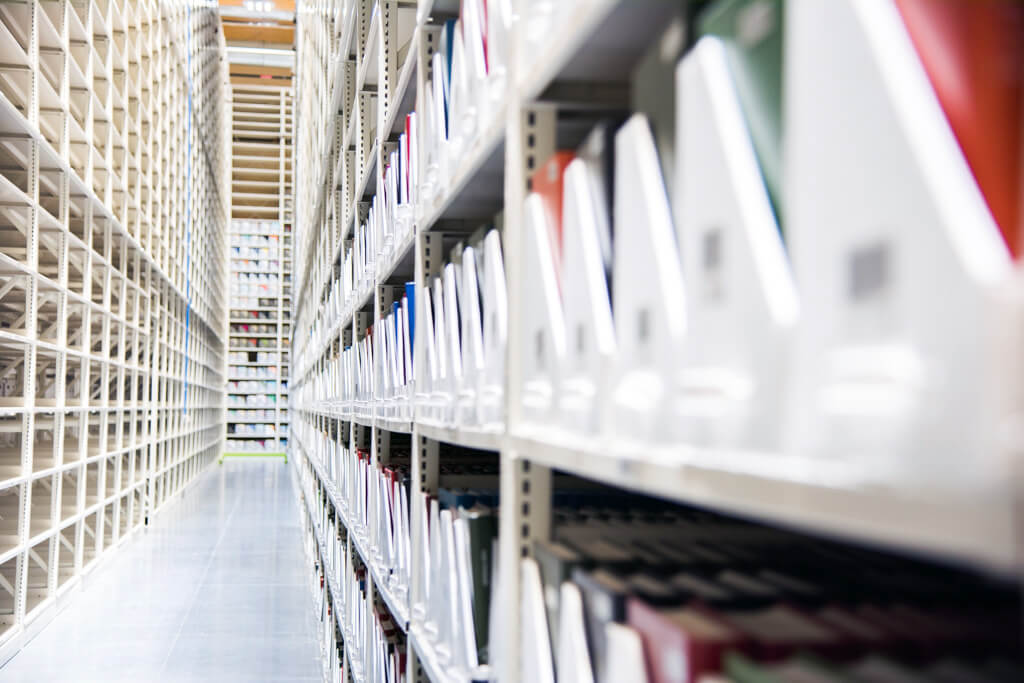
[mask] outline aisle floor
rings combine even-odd
[[[132,539],[92,576],[86,586],[62,612],[0,670],[0,681],[68,681],[159,681],[320,681],[319,655],[313,606],[306,576],[296,487],[286,464],[279,458],[229,458],[221,465],[212,465],[195,484],[152,519],[150,527]]]

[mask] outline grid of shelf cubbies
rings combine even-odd
[[[295,292],[289,454],[302,487],[314,594],[324,607],[325,679],[339,680],[342,664],[350,680],[376,681],[387,648],[407,652],[409,680],[466,681],[472,676],[453,639],[467,637],[440,614],[419,577],[439,578],[424,560],[426,497],[438,494],[438,472],[452,446],[491,451],[501,464],[500,575],[501,634],[501,680],[519,680],[520,561],[551,526],[551,471],[560,470],[635,491],[860,541],[924,552],[953,562],[1013,575],[1019,569],[1019,537],[1013,536],[1019,489],[1012,476],[985,495],[945,489],[925,492],[902,480],[865,484],[834,475],[829,464],[776,453],[696,447],[681,439],[616,438],[614,428],[645,428],[611,419],[599,430],[568,427],[551,401],[552,373],[540,371],[535,342],[544,338],[544,303],[538,299],[523,206],[531,173],[554,152],[564,133],[558,110],[628,109],[629,72],[659,32],[664,15],[624,0],[522,3],[511,26],[498,8],[488,13],[487,73],[464,75],[450,95],[461,107],[446,144],[438,142],[427,112],[437,76],[431,65],[444,20],[459,16],[459,1],[324,0],[300,6],[297,23]],[[383,483],[395,434],[409,434],[412,489],[407,510],[400,502],[406,493]],[[417,112],[411,180],[396,194],[395,162],[410,112]],[[469,281],[480,289],[483,313],[454,299],[467,285],[466,262],[485,263]],[[394,620],[398,633],[381,634],[381,624]],[[654,286],[617,280],[615,288]],[[414,302],[407,298],[404,283],[413,282]]]
[[[292,183],[293,96],[290,88],[266,86],[234,85],[232,96],[233,154],[232,185],[232,222],[230,244],[231,296],[229,328],[230,348],[228,380],[227,453],[283,453],[288,436],[287,387],[289,362],[291,293]]]
[[[222,100],[226,81],[216,10],[208,2],[32,2],[0,4],[0,298],[0,661],[7,659],[74,593],[84,577],[216,457],[220,447],[224,348],[220,332],[226,315],[225,264],[206,255],[223,253],[227,206],[223,184],[228,156]]]

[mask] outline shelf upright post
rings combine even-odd
[[[519,628],[522,617],[520,610],[520,559],[532,555],[532,541],[548,537],[550,526],[551,498],[551,470],[530,461],[524,453],[519,453],[505,445],[502,450],[500,479],[502,507],[499,523],[499,567],[501,595],[497,603],[505,609],[501,623],[512,626],[500,637],[503,645],[499,661],[502,680],[518,680],[521,643]],[[508,282],[522,282],[533,274],[523,273],[522,244],[522,206],[530,187],[530,175],[555,151],[556,111],[553,106],[534,103],[520,107],[514,103],[508,107],[506,119],[505,178],[505,228],[503,244]],[[512,332],[507,341],[505,390],[506,402],[506,434],[515,433],[520,417],[519,385],[510,379],[520,376],[521,359],[520,336]],[[521,293],[519,287],[509,287],[509,331],[517,331],[523,314]],[[509,60],[513,71],[518,60],[513,57]]]
[[[414,562],[420,557],[425,543],[429,543],[429,539],[421,537],[420,530],[423,524],[423,517],[426,513],[426,495],[437,495],[439,482],[439,443],[420,434],[418,428],[414,427],[412,442],[413,446],[411,475],[413,490],[411,494],[411,511],[412,557]],[[410,631],[413,622],[422,622],[425,616],[422,602],[424,598],[419,592],[419,581],[413,580],[410,589]],[[430,568],[413,566],[413,576],[427,572]]]
[[[377,123],[378,139],[383,143],[388,139],[389,131],[384,130],[384,124],[389,118],[391,108],[400,105],[395,96],[394,88],[397,84],[399,70],[401,66],[398,62],[398,9],[396,0],[378,0],[379,23],[378,80],[379,104],[377,111]],[[381,160],[387,157],[380,148],[378,152]],[[377,165],[382,177],[383,165]]]
[[[58,528],[62,519],[64,474],[63,476],[66,404],[68,328],[68,292],[69,286],[70,180],[67,173],[59,172],[58,222],[60,226],[58,241],[57,345],[54,388],[55,408],[53,419],[54,463],[59,473],[52,477],[51,506],[51,519]],[[70,82],[70,44],[68,34],[68,12],[72,11],[67,2],[62,2],[59,23],[57,30],[61,44],[62,58],[59,96],[61,107],[59,115],[60,155],[62,159],[70,159],[70,131],[69,118]],[[47,594],[56,595],[59,579],[59,567],[60,543],[64,536],[59,530],[55,537],[60,541],[51,543],[49,548]],[[72,547],[72,562],[74,562],[74,547]]]
[[[111,330],[112,272],[113,266],[113,222],[108,216],[102,220],[103,240],[103,256],[105,263],[102,272],[102,327],[101,356],[104,360],[100,364],[100,374],[99,393],[97,397],[98,411],[99,451],[105,454],[109,451],[108,422],[110,414],[109,395],[110,382]],[[106,517],[106,505],[100,505],[97,514],[96,531],[98,550],[102,550]],[[106,490],[107,460],[105,459],[98,463],[98,480],[97,485],[100,501],[104,499]]]
[[[367,432],[371,431],[371,428],[358,423],[353,423],[353,446],[355,449],[369,451],[371,445],[370,443],[371,439],[367,436]]]
[[[162,386],[161,375],[163,362],[161,350],[165,325],[163,313],[163,301],[162,292],[164,288],[161,284],[153,294],[150,324],[150,377],[149,416],[149,434],[145,472],[144,520],[147,525],[151,514],[156,506],[156,482],[155,477],[159,447],[158,436],[162,433],[160,429],[160,407],[162,403]]]
[[[36,384],[38,282],[35,277],[27,277],[26,285],[24,321],[27,341],[24,352],[22,389],[24,405],[21,461],[22,475],[27,477],[32,471],[35,424],[34,416]],[[15,598],[15,623],[23,623],[25,618],[29,556],[28,540],[30,535],[31,483],[26,481],[20,485],[21,506],[18,523],[19,544],[21,548],[16,565]],[[26,266],[33,271],[38,271],[38,251],[40,182],[39,141],[33,137],[29,142],[28,194],[30,203],[26,250]],[[43,11],[34,3],[29,6],[30,25],[28,46],[29,91],[28,121],[33,130],[39,132],[39,21],[38,12]]]
[[[373,11],[377,0],[356,0],[357,6],[357,18],[358,32],[356,36],[357,43],[356,47],[358,71],[363,71],[363,63],[367,57],[365,50],[372,20]]]
[[[391,452],[391,432],[386,430],[374,428],[374,466],[386,466],[390,464]]]
[[[282,361],[283,357],[282,340],[284,283],[283,254],[285,211],[285,193],[278,190],[278,230],[277,258],[278,266],[278,290],[276,299],[275,324],[276,369],[274,419],[275,431],[275,451],[281,447],[281,399],[283,394],[282,373]],[[281,188],[285,185],[286,167],[285,141],[286,137],[285,115],[286,109],[286,91],[282,87],[278,100],[279,135],[278,140],[278,159],[279,163],[278,180]]]

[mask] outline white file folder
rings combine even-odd
[[[524,270],[523,293],[522,322],[519,332],[520,337],[521,365],[520,392],[523,422],[532,427],[550,424],[554,419],[559,368],[565,353],[565,325],[551,245],[551,230],[548,225],[548,219],[539,195],[530,192],[524,203],[523,241],[524,247]]]
[[[438,148],[444,140],[443,129],[444,110],[437,111],[437,99],[433,80],[427,82],[426,93],[419,99],[422,109],[418,113],[417,124],[414,130],[415,141],[411,148],[413,155],[418,152],[416,178],[418,182],[417,188],[418,206],[425,207],[430,206],[441,190],[438,161]],[[432,62],[432,67],[440,68],[435,58]],[[437,119],[441,118],[440,129]]]
[[[431,291],[429,285],[418,289],[419,313],[416,317],[418,328],[415,343],[422,346],[422,366],[418,368],[418,375],[416,381],[416,409],[418,419],[432,418],[432,410],[431,401],[434,390],[434,385],[439,379],[439,373],[433,315],[433,305]]]
[[[508,32],[513,18],[512,0],[486,0],[486,22],[487,40],[485,53],[488,76],[487,90],[488,112],[481,112],[481,119],[487,121],[491,115],[490,111],[507,96],[508,86],[508,67],[511,39]]]
[[[448,179],[447,164],[448,119],[449,115],[449,85],[447,81],[447,64],[442,54],[439,50],[432,56],[432,90],[433,102],[432,121],[433,129],[429,133],[433,138],[430,143],[431,155],[429,170],[435,173],[435,178],[440,188],[445,187]]]
[[[448,391],[442,409],[441,421],[447,425],[454,425],[456,400],[462,386],[463,378],[459,300],[456,265],[448,262],[443,269],[444,312],[446,325],[445,331],[448,377]]]
[[[464,122],[467,117],[475,118],[476,110],[465,56],[463,22],[461,18],[454,26],[452,37],[452,57],[448,95],[448,138],[446,148],[446,157],[452,161],[451,167],[456,167],[471,137],[472,131],[464,128]]]
[[[605,393],[615,341],[611,307],[602,255],[602,234],[608,234],[610,220],[603,188],[592,181],[585,160],[575,158],[565,170],[563,186],[563,231],[562,294],[566,324],[566,348],[564,360],[560,367],[561,377],[558,400],[561,425],[571,432],[591,434],[598,431],[600,424],[599,400]]]
[[[687,286],[686,301],[689,329],[679,355],[672,423],[677,440],[693,445],[778,452],[781,447],[782,404],[779,400],[786,392],[793,329],[799,312],[796,290],[772,206],[731,76],[724,44],[718,38],[704,37],[679,64],[677,71],[676,180],[677,234]]]
[[[461,426],[475,426],[480,422],[477,404],[477,392],[480,382],[480,375],[484,370],[483,341],[479,287],[476,264],[476,249],[469,245],[464,251],[461,266],[462,274],[459,288],[461,320],[462,381],[458,392],[456,422]]]
[[[672,434],[668,421],[672,374],[677,366],[686,320],[683,281],[671,213],[651,129],[645,116],[635,113],[615,135],[615,164],[614,241],[613,281],[622,284],[613,290],[616,337],[614,383],[606,409],[610,412],[605,422],[611,434],[628,441],[667,442]]]
[[[998,293],[1012,272],[1009,253],[959,147],[893,1],[872,2],[798,0],[787,5],[785,72],[787,232],[803,309],[798,335],[792,433],[793,451],[832,462],[850,476],[923,488],[954,487],[961,492],[1003,482],[1005,461],[999,458],[1001,416],[1011,413],[1002,392],[1014,379],[1004,374],[1009,351],[1001,348],[1000,322],[1008,319]]]
[[[429,502],[429,533],[422,538],[429,544],[429,579],[427,583],[427,607],[424,624],[429,638],[436,640],[445,624],[445,581],[443,568],[444,560],[441,545],[442,544],[439,501],[433,497]]]
[[[582,596],[577,585],[567,580],[561,585],[560,592],[558,634],[558,651],[556,655],[558,683],[594,683],[594,679],[586,636]]]
[[[623,624],[609,621],[604,625],[607,641],[606,660],[604,666],[604,677],[599,683],[613,683],[626,680],[641,681],[646,681],[646,666],[643,649],[643,643],[638,633],[633,629]]]
[[[470,562],[470,553],[469,530],[465,519],[458,519],[457,514],[453,524],[453,530],[456,585],[455,598],[457,602],[456,612],[459,624],[456,645],[452,648],[458,652],[458,661],[467,671],[471,671],[479,665],[477,649],[475,625],[473,614],[473,583]]]
[[[520,563],[521,577],[520,614],[521,620],[519,625],[521,650],[520,669],[521,680],[542,683],[554,683],[555,679],[546,614],[543,598],[543,589],[539,569],[535,560],[531,558],[523,558]]]
[[[419,202],[419,186],[421,157],[420,152],[420,119],[415,111],[406,116],[406,148],[407,164],[405,174],[408,193],[408,200],[414,208]],[[423,102],[430,98],[424,97]]]
[[[413,352],[411,341],[411,331],[409,318],[410,304],[407,297],[403,297],[401,312],[403,337],[402,341],[404,356],[404,375],[405,381],[402,394],[404,400],[398,417],[404,420],[411,419],[410,404],[413,398],[414,377]]]
[[[1010,413],[999,388],[1009,385],[1004,366],[1009,353],[1000,347],[999,322],[1009,318],[999,303],[998,290],[1010,277],[1011,257],[956,141],[894,2],[809,1],[787,5],[785,73],[787,227],[804,313],[799,327],[793,433],[795,451],[851,468],[868,480],[912,482],[912,486],[954,486],[961,491],[1004,479],[999,458],[999,416]]]
[[[484,266],[481,284],[482,304],[482,335],[484,367],[478,378],[477,400],[480,426],[489,429],[500,429],[504,422],[504,405],[505,357],[507,342],[507,293],[500,233],[492,229],[485,237],[483,245]]]
[[[442,662],[446,665],[464,669],[465,665],[464,639],[463,634],[466,624],[462,621],[459,606],[461,601],[459,595],[461,588],[458,578],[457,565],[457,554],[455,544],[453,510],[446,509],[439,512],[439,545],[441,558],[439,582],[442,611],[438,618],[439,627],[436,648]]]
[[[447,407],[451,404],[452,394],[452,377],[450,365],[451,353],[448,340],[449,328],[447,321],[448,306],[444,292],[443,277],[436,277],[433,282],[434,322],[434,344],[436,353],[437,373],[432,386],[430,418],[437,423],[444,423]]]

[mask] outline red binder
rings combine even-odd
[[[689,607],[658,610],[636,599],[630,599],[627,604],[627,621],[640,635],[643,642],[648,680],[652,683],[685,683],[698,680],[702,675],[720,672],[724,655],[730,651],[748,649],[744,634],[705,612]]]
[[[556,271],[560,277],[562,242],[562,214],[563,180],[565,168],[575,157],[575,152],[568,150],[556,151],[543,165],[536,170],[531,179],[531,189],[540,195],[549,221],[549,226],[552,231],[551,242]]]
[[[994,218],[1015,258],[1024,253],[1024,127],[1024,4],[1018,0],[895,0],[909,33],[963,152]]]

